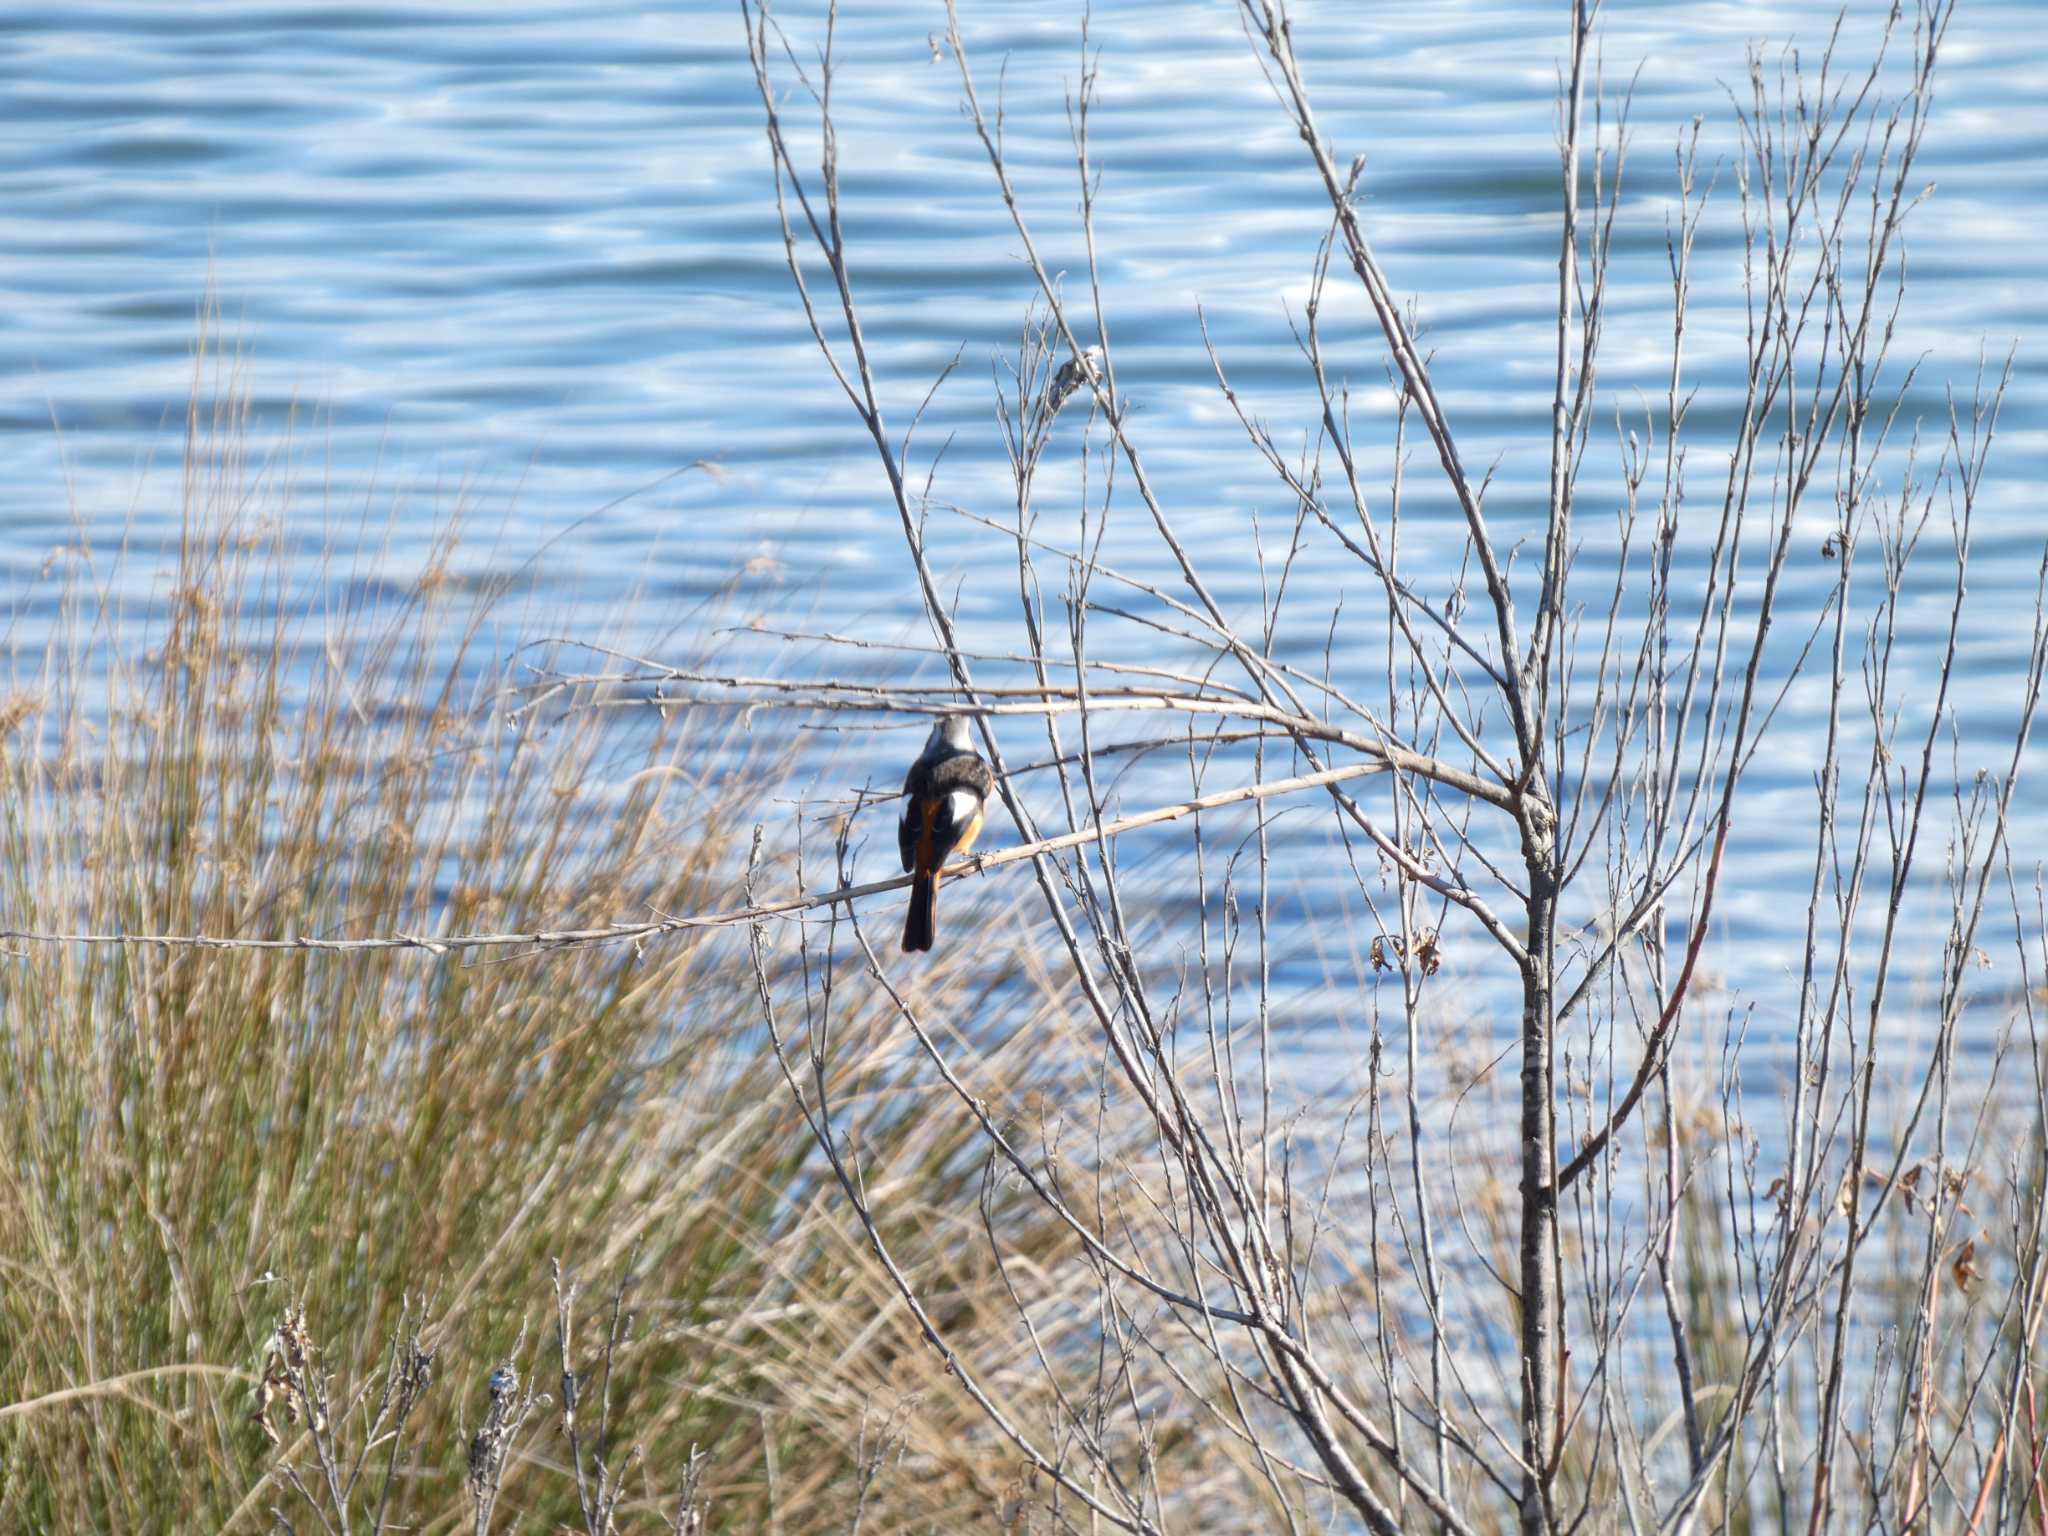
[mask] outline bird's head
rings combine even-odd
[[[944,751],[963,752],[972,751],[971,717],[963,714],[943,716],[935,723],[925,749],[928,754]]]

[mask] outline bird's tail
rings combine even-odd
[[[914,876],[901,947],[905,953],[928,951],[932,948],[935,934],[935,900],[939,877],[936,869],[918,873]]]

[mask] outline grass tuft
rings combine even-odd
[[[713,1530],[840,1529],[865,1490],[867,1529],[985,1519],[1015,1468],[991,1452],[864,1252],[764,1046],[741,931],[681,934],[655,945],[493,958],[31,944],[0,961],[0,1294],[0,1530],[61,1531],[477,1529],[473,1444],[493,1416],[492,1371],[508,1366],[547,1402],[505,1445],[490,1530],[583,1529],[584,1506],[566,1442],[551,1259],[582,1289],[568,1352],[605,1362],[608,1443],[582,1443],[624,1473],[620,1529],[673,1529],[686,1483]],[[231,404],[189,423],[184,530],[150,612],[119,612],[124,574],[81,566],[43,645],[0,698],[0,891],[7,929],[265,936],[516,930],[732,904],[772,760],[729,716],[691,713],[625,730],[599,711],[509,712],[500,689],[504,588],[451,583],[452,535],[408,590],[355,580],[296,595],[289,500],[256,469]],[[983,1182],[963,1116],[925,1112],[934,1094],[879,1009],[853,1004],[835,1024],[827,1071],[841,1114],[853,1109],[868,1177],[890,1182],[891,1239],[984,1368],[1015,1350],[990,1263],[957,1233]],[[1041,987],[990,999],[984,949],[976,1004],[989,1077],[1022,1094],[1049,1089],[1054,1054],[1024,1046],[1060,1024],[1059,998]],[[963,992],[942,962],[922,985],[941,1009]]]

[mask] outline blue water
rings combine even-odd
[[[516,573],[552,632],[676,650],[706,602],[733,618],[916,643],[927,639],[887,484],[805,328],[784,264],[757,98],[733,5],[526,5],[522,4],[21,5],[0,16],[0,497],[0,558],[17,644],[33,650],[80,545],[138,550],[122,577],[146,609],[180,519],[177,458],[202,308],[212,293],[262,461],[298,488],[288,522],[312,603],[339,545],[355,578],[405,589],[451,515],[468,518],[459,576]],[[1097,4],[1100,98],[1092,123],[1104,300],[1147,468],[1219,600],[1249,622],[1262,590],[1254,537],[1278,560],[1294,509],[1215,391],[1197,311],[1244,395],[1287,451],[1300,452],[1314,400],[1290,333],[1329,209],[1225,2]],[[1324,128],[1345,154],[1367,154],[1364,210],[1390,281],[1415,301],[1468,465],[1497,467],[1489,505],[1503,547],[1535,528],[1547,469],[1561,8],[1518,3],[1392,8],[1300,3],[1296,30]],[[956,68],[931,45],[942,8],[891,1],[846,7],[835,87],[853,274],[892,425],[899,434],[948,360],[961,359],[919,428],[918,476],[940,444],[931,558],[974,646],[1019,649],[1013,546],[946,508],[1005,517],[1010,495],[991,387],[1036,291],[961,107]],[[1711,501],[1713,434],[1726,428],[1742,334],[1729,101],[1753,38],[1817,59],[1835,9],[1804,3],[1610,7],[1601,58],[1611,88],[1633,79],[1632,144],[1602,378],[1606,409],[1638,422],[1661,403],[1670,307],[1663,246],[1676,135],[1698,113],[1719,188],[1698,249],[1688,361],[1698,394],[1695,495]],[[2048,206],[2048,48],[2034,5],[1966,4],[1947,45],[1921,175],[1938,189],[1909,224],[1912,287],[1893,357],[1924,360],[1909,414],[1938,430],[1943,384],[2048,333],[2042,226]],[[1982,505],[1957,703],[1970,729],[1963,767],[1998,763],[2026,646],[2048,468],[2048,379],[2024,346]],[[1042,253],[1079,296],[1086,276],[1064,102],[1083,64],[1077,6],[968,3],[965,34],[990,106],[1001,84],[1010,160]],[[1740,837],[1744,878],[1723,894],[1717,972],[1772,997],[1757,1034],[1782,1038],[1787,894],[1809,878],[1817,692],[1789,700]],[[1329,635],[1335,669],[1371,688],[1382,664],[1375,581],[1323,539],[1298,566],[1279,653],[1318,670]],[[1324,321],[1374,466],[1389,460],[1385,363],[1355,286],[1336,281]],[[1358,914],[1347,864],[1322,806],[1281,823],[1298,845],[1281,901]],[[1447,592],[1461,535],[1421,453],[1409,478],[1405,558],[1419,583]],[[827,767],[794,758],[791,783],[816,794],[899,773],[906,736],[837,737]],[[1358,1006],[1321,993],[1328,955],[1281,945],[1292,1018],[1350,1041]],[[1833,579],[1825,495],[1800,524],[1786,612],[1810,615]],[[1112,515],[1103,558],[1134,575],[1171,582],[1171,566],[1127,491]],[[1581,504],[1589,573],[1610,545],[1615,430],[1600,429]],[[1069,421],[1039,489],[1046,536],[1073,528],[1081,425]],[[1948,576],[1933,559],[1912,604],[1908,667],[1924,686]],[[753,664],[870,674],[883,662],[756,643],[732,651]],[[1868,57],[1878,8],[1854,5],[1839,51],[1850,69]],[[2045,830],[2042,794],[2023,795],[2016,852],[2030,868]],[[1097,654],[1152,660],[1157,637],[1103,628]],[[809,58],[822,7],[787,4],[778,13]],[[1127,779],[1128,810],[1176,790],[1162,768]],[[1042,756],[1043,735],[1018,726],[1015,756]],[[884,873],[887,831],[877,828],[864,869]],[[1471,934],[1451,957],[1488,979]]]

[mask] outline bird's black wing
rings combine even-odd
[[[899,818],[898,832],[899,850],[902,869],[906,872],[913,870],[916,829],[914,818],[916,787],[920,777],[920,764],[914,764],[905,781],[902,812]]]
[[[936,827],[943,850],[950,854],[981,813],[980,807],[994,790],[994,776],[987,762],[976,753],[955,753],[935,764],[920,785],[924,793],[947,802],[942,818]],[[950,798],[954,792],[964,790],[974,797],[975,809],[966,816],[954,816]]]

